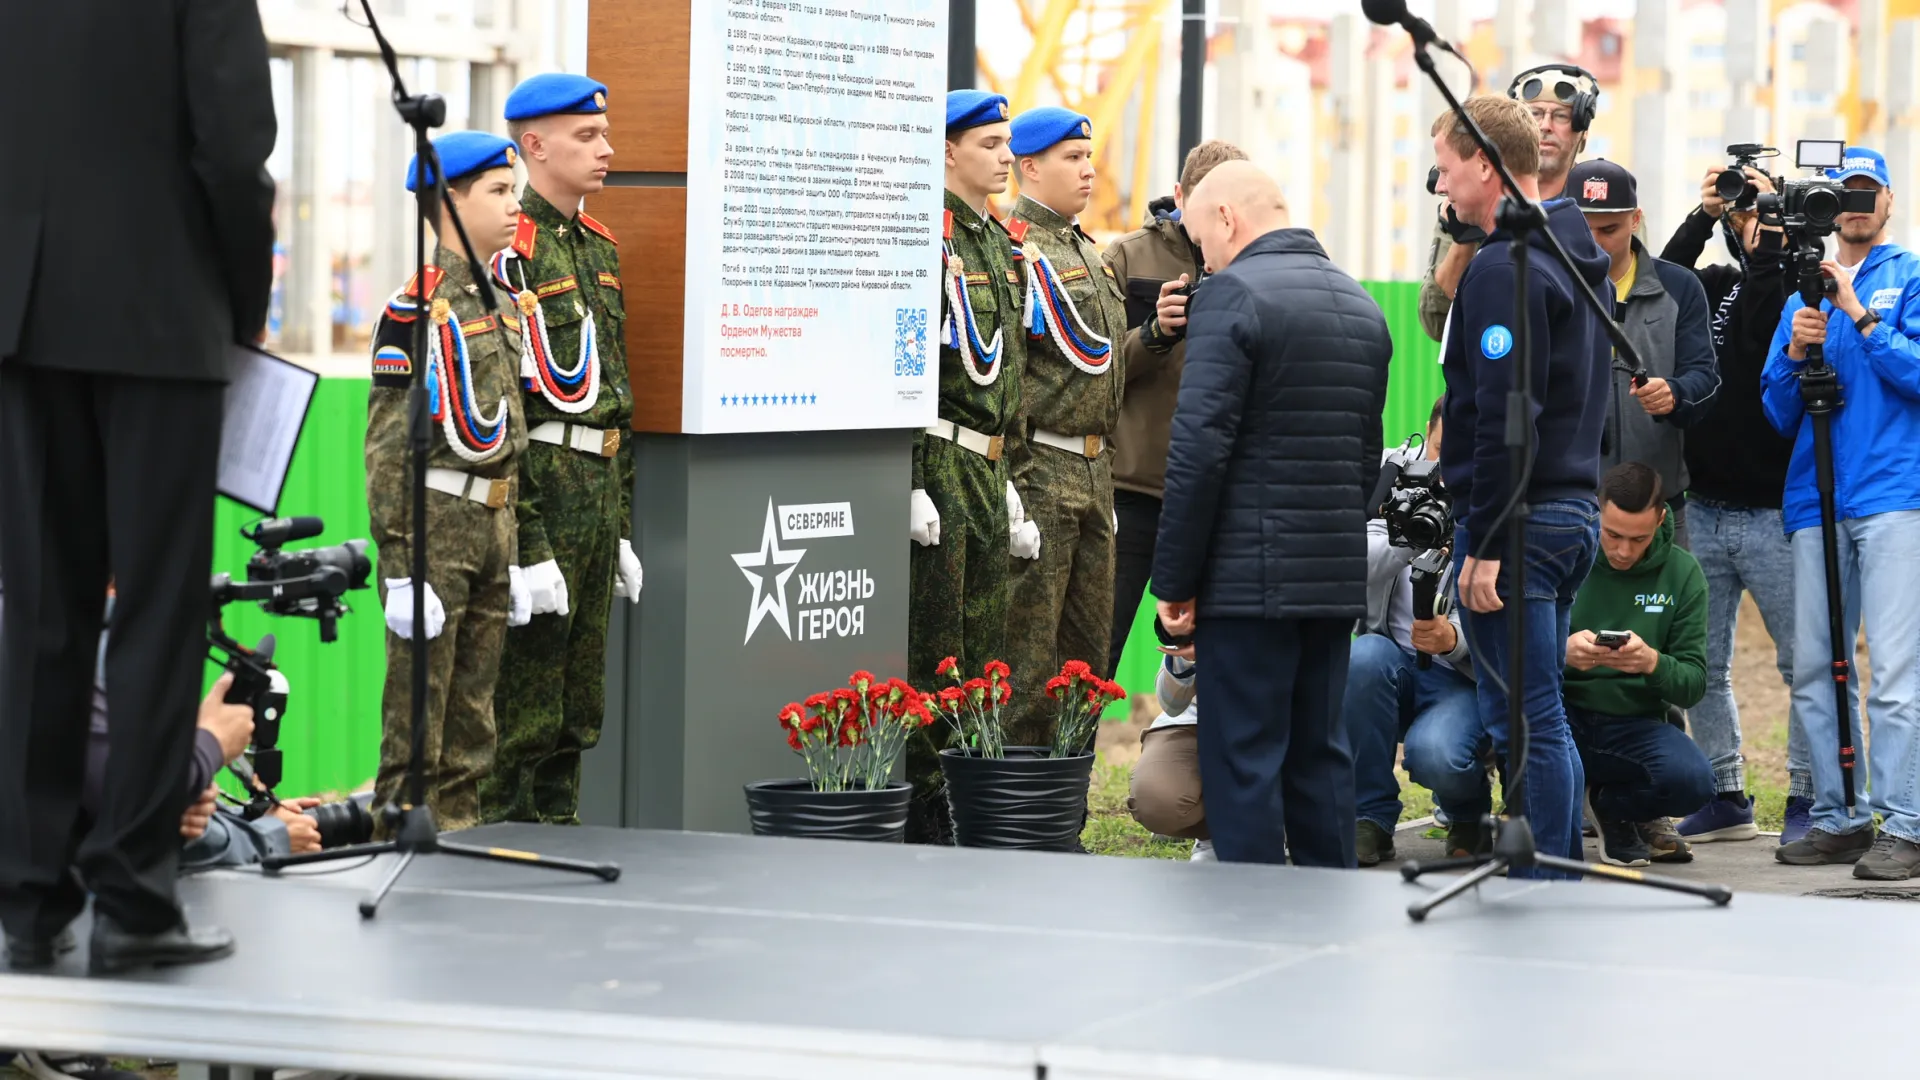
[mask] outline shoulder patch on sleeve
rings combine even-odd
[[[397,345],[383,345],[376,348],[373,355],[372,372],[374,386],[393,388],[406,388],[411,381],[412,367],[409,355],[405,349]]]
[[[538,233],[538,227],[530,216],[523,212],[519,215],[514,239],[510,249],[522,258],[533,259]]]
[[[578,215],[578,219],[583,226],[596,233],[617,246],[618,241],[607,227],[582,211]]]

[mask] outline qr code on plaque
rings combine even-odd
[[[896,376],[915,377],[924,374],[926,367],[928,308],[896,308],[894,356],[894,372]]]

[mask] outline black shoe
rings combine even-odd
[[[1613,865],[1632,867],[1647,866],[1651,860],[1651,851],[1633,822],[1603,820],[1598,821],[1602,860]]]
[[[152,966],[171,966],[206,962],[224,958],[234,952],[234,940],[226,930],[216,927],[192,929],[183,920],[174,928],[155,934],[138,934],[127,930],[109,916],[96,913],[90,945],[90,973],[96,975],[115,974]]]
[[[79,942],[69,926],[62,929],[58,935],[49,939],[20,938],[9,935],[6,940],[8,965],[12,970],[30,972],[48,970],[54,966],[58,957],[76,951]]]

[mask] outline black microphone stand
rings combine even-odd
[[[1509,482],[1514,485],[1507,522],[1506,574],[1508,745],[1504,816],[1490,814],[1483,820],[1493,833],[1492,853],[1403,863],[1402,876],[1409,883],[1432,871],[1475,868],[1439,891],[1410,905],[1407,913],[1416,922],[1423,921],[1431,911],[1504,870],[1540,867],[1576,874],[1586,874],[1699,896],[1725,906],[1733,895],[1725,886],[1696,884],[1605,864],[1594,864],[1538,852],[1524,809],[1523,793],[1530,737],[1524,705],[1524,622],[1526,566],[1526,525],[1531,513],[1521,483],[1529,471],[1534,451],[1532,423],[1514,421],[1530,415],[1533,396],[1531,350],[1532,332],[1528,293],[1531,239],[1537,232],[1576,286],[1576,293],[1635,371],[1644,370],[1630,342],[1580,276],[1567,252],[1549,228],[1545,209],[1522,194],[1498,152],[1437,71],[1427,47],[1439,41],[1430,27],[1416,19],[1403,22],[1413,40],[1416,64],[1435,85],[1501,179],[1506,192],[1497,211],[1497,225],[1509,233],[1515,284],[1514,381],[1506,402]]]
[[[445,101],[436,94],[409,95],[399,72],[396,54],[377,24],[369,0],[359,0],[393,82],[393,102],[403,121],[413,130],[416,150],[415,191],[417,206],[413,374],[407,402],[412,469],[411,573],[414,584],[411,689],[411,739],[405,803],[383,809],[392,839],[300,855],[266,857],[262,869],[275,874],[283,868],[391,853],[401,855],[382,882],[358,904],[361,918],[371,918],[416,856],[441,853],[469,858],[588,874],[612,883],[622,873],[617,865],[543,856],[534,853],[442,841],[427,801],[425,766],[430,643],[426,632],[427,546],[427,472],[432,433],[426,379],[430,314],[425,285],[428,262],[427,227],[440,207],[458,235],[474,281],[484,284],[478,292],[490,313],[499,309],[483,263],[476,255],[447,191],[444,172],[428,133],[445,122]]]

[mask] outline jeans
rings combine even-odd
[[[1491,809],[1491,792],[1483,762],[1489,742],[1480,714],[1473,680],[1437,662],[1419,670],[1414,655],[1383,634],[1363,634],[1352,642],[1345,696],[1345,711],[1354,758],[1357,815],[1392,833],[1401,815],[1398,779],[1393,770],[1395,746],[1404,741],[1406,766],[1413,780],[1433,790],[1435,801],[1454,821],[1476,822]]]
[[[1792,547],[1783,531],[1781,510],[1739,507],[1695,499],[1690,502],[1692,550],[1709,584],[1708,643],[1705,697],[1690,711],[1691,734],[1712,763],[1716,792],[1745,792],[1746,786],[1739,713],[1729,676],[1742,594],[1750,592],[1776,649],[1776,665],[1787,688],[1794,686],[1794,563]],[[1796,700],[1789,712],[1787,758],[1790,796],[1813,797],[1805,726]]]
[[[1108,674],[1116,676],[1129,634],[1137,616],[1148,583],[1157,537],[1162,499],[1117,487],[1113,494],[1115,514],[1118,524],[1115,541],[1115,587]]]
[[[1836,525],[1845,642],[1853,643],[1864,616],[1868,648],[1872,654],[1872,681],[1864,706],[1872,718],[1873,750],[1869,756],[1861,738],[1860,711],[1850,708],[1852,743],[1867,768],[1855,770],[1858,804],[1852,817],[1845,812],[1833,688],[1822,535],[1818,525],[1791,534],[1796,586],[1793,705],[1805,724],[1814,788],[1812,828],[1835,835],[1871,827],[1870,812],[1882,815],[1884,833],[1920,843],[1920,700],[1916,700],[1916,660],[1920,658],[1920,511],[1898,511],[1847,520]]]
[[[1583,859],[1581,796],[1584,788],[1584,772],[1569,732],[1562,694],[1565,648],[1574,596],[1590,570],[1598,547],[1598,508],[1586,499],[1563,499],[1534,505],[1526,532],[1526,588],[1523,606],[1524,662],[1523,707],[1530,741],[1521,801],[1516,807],[1509,791],[1508,806],[1526,815],[1540,852],[1570,859]],[[1508,748],[1508,610],[1485,613],[1464,611],[1463,622],[1477,673],[1477,696],[1482,719],[1503,758]],[[1513,605],[1509,569],[1503,563],[1498,592],[1505,605]],[[1537,867],[1510,876],[1565,879],[1573,875]],[[1457,532],[1454,550],[1457,563],[1469,555],[1467,535]],[[1505,558],[1504,543],[1487,557]]]
[[[1713,772],[1702,750],[1682,731],[1664,718],[1610,716],[1570,707],[1567,718],[1592,794],[1595,815],[1606,821],[1644,822],[1662,817],[1690,815],[1713,797]]]

